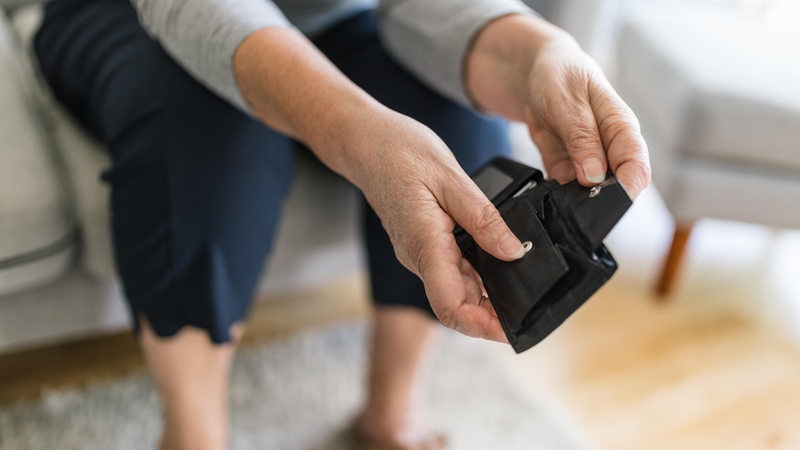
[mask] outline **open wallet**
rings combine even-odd
[[[589,188],[583,187],[576,180],[563,185],[555,181],[546,181],[541,171],[506,158],[495,158],[473,174],[472,178],[497,208],[512,231],[523,243],[526,253],[521,259],[509,262],[496,259],[478,246],[469,234],[459,227],[454,230],[455,236],[462,253],[477,271],[511,345],[516,352],[520,353],[539,343],[559,326],[609,280],[618,267],[616,262],[602,241],[632,204],[631,199],[611,173],[602,184]]]

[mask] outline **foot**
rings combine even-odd
[[[350,435],[356,450],[446,450],[447,446],[447,441],[443,434],[436,433],[432,433],[420,440],[412,442],[400,442],[396,440],[386,440],[374,438],[370,436],[366,436],[355,427],[350,430]]]
[[[353,425],[350,430],[350,434],[357,450],[446,450],[446,438],[440,433],[432,431],[429,427],[418,425],[397,425],[376,423],[362,415]]]

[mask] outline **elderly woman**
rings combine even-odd
[[[446,441],[426,425],[420,389],[426,350],[435,330],[435,319],[468,335],[504,341],[500,324],[453,240],[452,229],[459,223],[492,255],[508,261],[525,253],[496,210],[465,173],[509,149],[505,120],[526,121],[551,177],[564,181],[577,178],[586,187],[603,181],[609,167],[634,197],[650,182],[647,153],[634,116],[574,40],[515,0],[357,0],[52,0],[34,43],[42,70],[56,95],[111,151],[112,165],[102,176],[110,185],[115,258],[143,350],[165,405],[162,449],[221,449],[227,446],[226,385],[235,345],[290,182],[295,153],[305,148],[360,189],[365,198],[364,230],[376,313],[368,400],[353,427],[353,436],[363,449],[443,449]]]

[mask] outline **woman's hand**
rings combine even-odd
[[[581,184],[588,186],[600,183],[604,180],[609,167],[634,199],[650,182],[650,170],[647,148],[641,136],[638,121],[634,114],[613,89],[594,61],[571,42],[555,41],[541,47],[531,67],[528,77],[528,93],[525,106],[525,119],[533,139],[540,151],[549,176],[563,182],[578,179]]]
[[[303,36],[294,30],[273,28],[259,31],[248,37],[237,50],[234,67],[239,86],[255,115],[268,125],[307,144],[323,163],[358,186],[377,213],[390,237],[399,261],[422,279],[433,310],[444,324],[467,335],[501,341],[506,340],[494,310],[485,297],[479,277],[461,255],[453,235],[456,222],[470,233],[478,244],[497,258],[511,261],[524,255],[522,244],[510,231],[495,208],[459,166],[449,149],[430,129],[406,116],[391,111],[370,97],[345,77]]]
[[[528,124],[532,138],[541,152],[548,175],[562,182],[577,179],[586,187],[602,182],[609,167],[633,199],[651,182],[648,152],[635,115],[616,93],[595,62],[583,52],[571,37],[539,18],[520,15],[510,15],[492,22],[480,33],[468,58],[467,85],[471,95],[480,107]]]
[[[479,245],[497,258],[508,260],[520,258],[524,253],[521,243],[510,231],[497,210],[461,168],[446,145],[427,127],[409,118],[387,110],[363,119],[359,131],[353,130],[353,148],[361,149],[348,165],[348,177],[361,189],[381,220],[390,237],[399,261],[422,279],[432,308],[443,324],[464,334],[503,342],[507,341],[494,309],[486,296],[479,277],[470,264],[463,258],[454,238],[453,229],[457,223],[470,233]]]

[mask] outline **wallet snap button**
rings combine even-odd
[[[534,246],[532,242],[530,241],[526,241],[522,243],[525,253],[527,253],[533,250]]]

